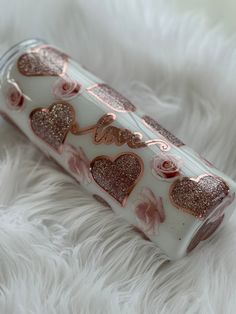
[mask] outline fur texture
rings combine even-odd
[[[13,128],[1,121],[0,144],[0,314],[76,314],[119,314],[149,314],[235,313],[236,301],[235,285],[236,279],[236,215],[216,237],[189,256],[176,262],[168,262],[155,245],[145,240],[126,223],[94,200],[52,162],[47,159]],[[32,1],[26,0],[18,1],[0,0],[1,7],[0,22],[1,53],[15,43],[28,37],[41,37],[62,48],[77,60],[128,97],[145,111],[152,114],[165,126],[233,178],[236,179],[236,131],[235,116],[236,90],[235,86],[236,66],[236,41],[232,38],[226,38],[220,28],[210,29],[203,17],[190,14],[181,15],[176,13],[169,3],[158,0],[108,0]]]

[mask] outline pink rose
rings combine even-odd
[[[68,165],[69,170],[73,173],[78,181],[82,183],[87,184],[91,182],[90,165],[89,161],[83,151],[81,147],[78,150],[74,147],[70,145],[65,145],[65,153]]]
[[[64,99],[67,100],[72,98],[78,95],[79,92],[81,87],[75,80],[71,80],[68,76],[64,76],[66,77],[61,77],[54,83],[53,88],[53,94],[54,94],[56,98]]]
[[[180,160],[173,156],[169,155],[157,155],[152,159],[151,164],[152,174],[157,177],[167,179],[169,179],[180,175]]]
[[[164,222],[165,218],[165,214],[161,197],[156,197],[152,191],[148,188],[143,188],[140,194],[140,198],[134,205],[134,210],[139,223],[141,228],[144,232],[148,234],[153,235],[158,233],[158,226],[159,224]]]
[[[22,93],[18,86],[19,85],[14,84],[10,84],[10,85],[7,91],[6,96],[7,101],[8,105],[12,108],[11,109],[19,110],[22,107],[24,102],[24,98]]]

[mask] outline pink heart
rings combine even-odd
[[[75,125],[75,112],[73,108],[70,104],[61,102],[59,103],[55,103],[51,105],[47,108],[38,108],[32,111],[30,115],[30,121],[33,132],[41,139],[49,145],[58,152],[60,153],[62,144],[63,144],[68,133],[73,125]]]
[[[174,206],[183,210],[200,219],[203,219],[208,216],[215,207],[219,205],[228,194],[229,192],[229,187],[221,178],[206,174],[195,178],[184,177],[176,180],[172,184],[170,188],[170,198]]]
[[[140,157],[133,153],[122,153],[116,157],[100,156],[96,157],[91,163],[91,171],[93,178],[98,185],[109,194],[114,198],[123,206],[124,206],[126,202],[129,195],[142,175],[143,171],[143,163]]]
[[[46,46],[40,46],[31,51],[25,53],[19,57],[17,64],[18,69],[21,74],[27,76],[58,76],[64,74],[66,69],[68,59],[67,55],[59,51],[54,48]]]

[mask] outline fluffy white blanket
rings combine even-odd
[[[11,126],[1,121],[0,141],[0,314],[7,314],[85,314],[116,314],[120,313],[137,314],[236,313],[236,216],[234,215],[226,227],[213,239],[184,259],[174,262],[167,262],[155,245],[145,240],[121,219],[80,190],[79,186],[53,163],[49,161]],[[177,14],[168,3],[158,0],[120,0],[18,1],[0,0],[0,53],[15,43],[29,37],[41,37],[62,48],[85,66],[124,94],[147,112],[152,114],[165,126],[234,179],[236,175],[236,126],[235,122],[236,108],[236,41],[232,38],[226,38],[220,28],[211,29],[203,17]]]

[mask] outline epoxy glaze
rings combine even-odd
[[[156,244],[172,259],[180,258],[211,236],[229,217],[235,206],[235,197],[236,185],[230,178],[221,173],[162,126],[159,122],[140,111],[133,103],[69,58],[66,54],[40,41],[32,40],[21,43],[8,51],[0,61],[1,75],[1,112],[10,119],[43,151],[53,158],[100,202],[111,208]]]

